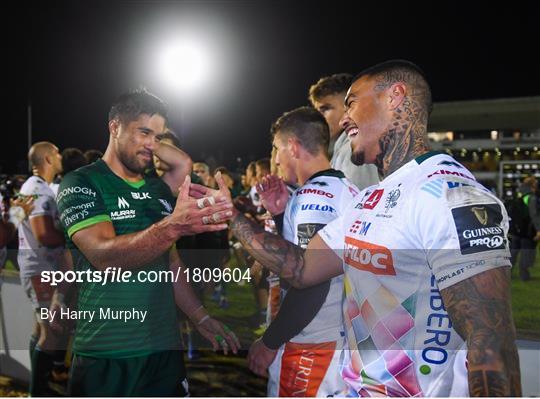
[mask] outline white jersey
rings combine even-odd
[[[55,199],[58,193],[59,187],[59,183],[55,183],[53,182],[49,184],[49,186],[53,192]]]
[[[344,305],[344,316],[350,351],[348,363],[342,373],[353,394],[364,396],[469,396],[465,361],[466,345],[453,328],[438,291],[489,269],[510,265],[507,239],[508,217],[503,205],[491,192],[478,183],[470,172],[448,155],[428,153],[406,164],[378,184],[362,191],[345,214],[320,232],[320,237],[342,257],[345,276],[346,301]]]
[[[59,225],[59,215],[54,194],[44,179],[38,176],[31,176],[23,185],[20,190],[20,194],[34,197],[34,208],[28,217],[21,224],[18,230],[19,244],[18,262],[20,267],[20,271],[21,277],[29,277],[34,276],[45,270],[54,270],[57,266],[58,257],[62,252],[62,247],[50,248],[41,245],[34,236],[30,224],[30,219],[39,216],[47,215],[51,217],[55,225]]]
[[[286,207],[283,224],[283,238],[305,249],[311,238],[328,223],[341,216],[359,190],[347,180],[342,172],[330,169],[318,173],[313,176],[301,187],[294,191]],[[313,320],[296,336],[290,341],[300,343],[315,343],[339,340],[343,337],[343,323],[341,312],[337,310],[342,306],[343,292],[343,278],[340,276],[332,279],[330,289],[325,302]]]
[[[343,301],[343,278],[340,276],[332,279],[329,291],[323,304],[316,316],[302,331],[281,347],[269,368],[268,397],[316,397],[339,396],[347,389],[340,375],[345,338],[341,309]],[[358,189],[346,179],[342,172],[330,169],[315,174],[301,187],[295,190],[287,203],[283,223],[283,235],[285,239],[305,249],[311,238],[328,223],[343,215],[343,211],[358,193]]]

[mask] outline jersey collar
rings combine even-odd
[[[341,178],[345,178],[345,176],[342,171],[336,170],[331,168],[329,169],[328,169],[317,172],[307,179],[307,181],[309,181],[317,177],[326,176]]]
[[[419,165],[425,161],[426,160],[436,155],[446,154],[445,152],[439,151],[429,151],[415,158],[415,160],[417,163]]]

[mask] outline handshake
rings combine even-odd
[[[192,183],[189,174],[180,188],[175,208],[172,213],[167,219],[169,225],[174,229],[175,235],[179,236],[192,235],[207,232],[213,232],[227,229],[227,223],[232,217],[234,213],[234,209],[230,192],[223,180],[219,172],[215,175],[215,179],[218,184],[219,189],[213,189],[197,184]]]

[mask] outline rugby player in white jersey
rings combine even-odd
[[[346,387],[340,375],[340,358],[345,342],[341,312],[343,293],[343,278],[339,276],[329,281],[306,290],[289,289],[277,315],[263,336],[252,345],[248,358],[250,368],[259,375],[269,374],[268,387],[268,396],[294,397],[333,396],[342,394]],[[329,139],[328,126],[323,116],[312,107],[301,107],[284,114],[272,126],[273,144],[276,154],[275,161],[281,172],[283,181],[276,176],[260,177],[259,190],[264,186],[263,206],[273,215],[282,233],[282,237],[265,231],[265,237],[295,246],[299,249],[306,248],[311,238],[328,223],[343,215],[343,211],[358,192],[357,188],[345,178],[343,173],[331,168],[327,150]],[[286,184],[300,186],[290,196]]]
[[[344,323],[349,345],[349,360],[342,373],[353,395],[368,396],[521,396],[519,361],[515,341],[515,328],[512,320],[510,296],[510,265],[507,239],[508,216],[501,202],[474,179],[471,172],[448,155],[429,152],[427,125],[431,104],[430,88],[421,70],[409,61],[393,60],[374,66],[356,76],[345,99],[346,113],[340,122],[351,140],[352,161],[357,164],[375,164],[384,178],[379,185],[366,188],[352,202],[344,216],[329,224],[310,240],[307,250],[267,235],[241,214],[234,215],[231,230],[260,263],[298,287],[308,287],[345,273],[344,283],[347,298],[344,307]]]
[[[28,161],[33,173],[21,187],[19,195],[23,198],[34,198],[34,209],[21,224],[18,231],[19,241],[18,263],[20,268],[20,276],[22,285],[30,299],[36,313],[36,319],[30,343],[30,354],[32,362],[32,374],[30,388],[30,396],[42,396],[48,394],[48,384],[49,373],[54,373],[63,366],[63,351],[58,350],[56,339],[50,332],[47,319],[39,317],[40,308],[49,308],[55,288],[48,283],[41,281],[40,272],[56,270],[60,263],[64,242],[64,235],[59,223],[59,215],[53,190],[49,186],[56,175],[62,172],[61,156],[58,149],[54,144],[47,142],[38,142],[31,147],[28,154]],[[57,366],[53,371],[53,361]]]

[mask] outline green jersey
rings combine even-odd
[[[132,270],[130,282],[93,282],[83,278],[79,285],[77,324],[73,347],[74,352],[84,356],[118,358],[142,356],[155,352],[179,348],[180,340],[172,282],[143,282],[139,275],[157,275],[160,271],[169,271],[169,253],[168,251],[146,265]],[[175,200],[168,186],[157,177],[149,176],[137,183],[128,182],[114,174],[102,159],[72,172],[64,177],[58,191],[57,200],[61,221],[68,237],[67,247],[71,249],[75,271],[97,270],[81,252],[77,250],[71,238],[76,232],[100,222],[108,221],[112,223],[117,235],[130,234],[146,229],[172,212]],[[126,269],[120,254],[117,261],[109,267]]]

